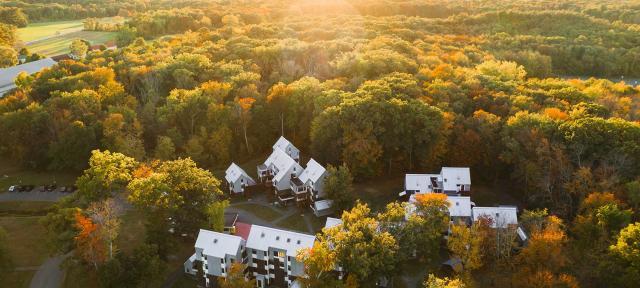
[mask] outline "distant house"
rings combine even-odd
[[[232,163],[228,168],[225,173],[225,179],[227,182],[230,193],[234,194],[237,193],[244,193],[246,187],[256,185],[255,180],[248,175],[243,169],[234,163]]]
[[[195,245],[195,253],[184,263],[185,273],[196,275],[200,268],[201,269],[207,285],[212,281],[216,282],[214,277],[226,277],[230,267],[234,263],[242,263],[245,244],[245,240],[237,236],[201,229],[198,235]]]
[[[45,68],[49,68],[56,64],[57,62],[50,58],[45,58],[40,60],[39,60],[15,66],[11,67],[5,68],[0,69],[0,98],[5,94],[11,90],[17,87],[15,84],[15,80],[20,73],[24,72],[30,75],[38,72]]]
[[[278,287],[291,287],[296,278],[304,275],[304,265],[296,259],[298,251],[305,248],[312,248],[316,236],[306,234],[283,230],[260,226],[253,224],[247,242],[247,262],[248,267],[247,271],[251,277],[255,278],[257,283],[257,287],[277,286]]]
[[[299,162],[300,153],[299,149],[294,146],[291,142],[282,136],[281,136],[272,147],[275,152],[276,149],[280,149],[286,153],[293,159],[297,162]]]
[[[471,184],[470,169],[467,167],[442,167],[440,174],[405,174],[405,190],[399,193],[399,196],[409,196],[414,194],[433,193],[445,193],[451,195],[456,195],[470,192],[471,188]]]
[[[324,179],[326,175],[326,169],[312,158],[311,158],[307,164],[306,168],[301,172],[299,176],[291,180],[291,189],[296,196],[297,201],[309,200],[313,202],[325,196],[324,189]]]
[[[489,218],[492,222],[491,224],[492,228],[503,228],[514,227],[518,225],[517,211],[517,207],[513,206],[500,206],[496,207],[473,207],[472,210],[473,220],[474,222],[483,217]]]

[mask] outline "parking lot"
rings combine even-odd
[[[0,201],[49,201],[54,202],[63,197],[72,193],[70,188],[64,187],[56,187],[36,186],[30,187],[30,185],[22,185],[23,187],[27,186],[26,189],[16,189],[17,187],[13,189],[9,188],[6,192],[0,193]]]

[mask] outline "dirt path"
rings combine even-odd
[[[61,287],[64,276],[64,271],[60,269],[60,265],[70,254],[60,255],[48,259],[40,266],[32,279],[29,288],[56,288]]]

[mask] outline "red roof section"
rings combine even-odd
[[[240,237],[246,241],[247,240],[250,233],[251,227],[253,225],[240,222],[236,222],[235,228],[236,232],[235,235]]]

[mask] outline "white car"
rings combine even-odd
[[[17,191],[17,186],[15,185],[11,185],[13,186],[10,186],[8,190],[9,192],[13,192]]]

